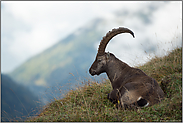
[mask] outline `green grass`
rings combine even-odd
[[[103,122],[107,121],[108,122],[116,121],[129,122],[135,121],[140,122],[140,121],[147,122],[161,122],[159,121],[166,122],[164,121],[171,122],[169,121],[176,122],[182,122],[182,48],[180,49],[176,49],[166,56],[160,58],[156,57],[149,62],[142,66],[137,67],[142,69],[145,73],[157,80],[160,85],[165,93],[166,97],[161,103],[148,107],[140,109],[133,109],[129,110],[129,109],[124,110],[119,108],[118,109],[107,99],[107,95],[112,89],[111,85],[109,80],[104,80],[99,83],[93,80],[84,81],[81,87],[80,85],[76,90],[71,90],[67,93],[63,99],[56,99],[44,107],[41,113],[37,116],[27,120],[27,121],[44,122],[51,122],[55,121],[58,122],[67,121],[72,122],[72,121],[76,122],[81,121],[90,122],[99,122],[97,121]]]

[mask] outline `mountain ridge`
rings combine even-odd
[[[96,51],[94,46],[93,48],[92,46],[96,41],[100,40],[101,36],[100,32],[94,28],[90,29],[84,28],[80,28],[79,31],[74,32],[58,42],[58,43],[47,49],[41,53],[31,58],[12,72],[9,75],[17,81],[17,82],[29,87],[33,92],[42,92],[42,93],[48,88],[52,86],[56,86],[56,84],[63,85],[71,79],[73,80],[72,84],[77,83],[77,81],[72,79],[74,78],[73,77],[70,73],[74,75],[80,74],[79,75],[84,77],[88,76],[87,75],[88,68],[93,60]]]

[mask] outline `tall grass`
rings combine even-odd
[[[60,122],[64,121],[73,122],[71,121],[77,122],[81,121],[90,122],[99,122],[97,121],[104,122],[119,121],[123,122],[136,121],[151,122],[149,121],[157,122],[161,121],[166,122],[164,121],[181,122],[182,120],[182,48],[178,48],[170,52],[168,56],[160,57],[156,57],[144,65],[137,67],[142,69],[145,73],[157,80],[160,85],[165,93],[166,97],[161,103],[153,105],[153,106],[140,109],[136,109],[126,110],[118,108],[114,105],[107,99],[107,95],[112,89],[110,82],[106,79],[104,79],[99,83],[96,81],[89,79],[81,83],[83,84],[79,86],[74,90],[70,90],[62,99],[56,99],[50,103],[46,105],[38,116],[30,118],[26,121],[47,122],[54,122],[52,121]]]

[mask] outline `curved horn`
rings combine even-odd
[[[134,37],[135,37],[133,32],[127,28],[121,27],[117,28],[119,29],[113,29],[113,30],[108,32],[106,35],[107,36],[104,36],[100,43],[98,50],[97,56],[102,55],[104,54],[105,50],[106,47],[108,43],[112,38],[118,34],[123,33],[129,33]]]

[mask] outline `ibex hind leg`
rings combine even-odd
[[[138,98],[136,99],[137,98],[132,98],[130,97],[131,95],[130,96],[125,94],[121,99],[121,101],[123,105],[122,105],[126,110],[126,108],[131,109],[138,108],[147,107],[149,104],[149,102],[145,99],[140,96],[138,100]],[[123,97],[126,96],[128,97]],[[125,99],[127,100],[124,100]]]
[[[132,106],[137,107],[144,107],[149,106],[149,100],[145,98],[144,99],[144,94],[148,93],[151,87],[150,88],[149,84],[145,85],[145,86],[144,88],[144,84],[141,84],[134,82],[130,83],[124,84],[126,85],[122,88],[121,92],[124,92],[122,96],[121,101],[123,101],[124,104],[130,105],[131,108],[131,106],[134,107]],[[140,88],[135,88],[138,86]]]

